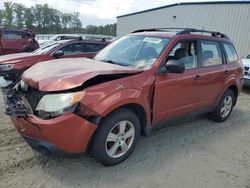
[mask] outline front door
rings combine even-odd
[[[199,73],[200,71],[198,67],[198,58],[197,41],[194,40],[190,41],[181,41],[177,43],[168,56],[166,61],[167,63],[176,62],[180,62],[184,63],[186,70],[182,73],[162,73],[156,76],[155,91],[154,97],[153,114],[153,124],[157,124],[186,114],[192,112],[199,110],[200,106],[201,89],[202,87],[200,80]]]

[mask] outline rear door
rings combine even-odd
[[[225,59],[223,55],[221,46],[219,42],[210,40],[200,40],[199,43],[200,54],[201,60],[201,69],[200,76],[201,80],[200,81],[202,84],[201,96],[202,106],[204,107],[213,108],[221,93],[223,91],[225,79],[229,73],[226,69],[226,64]]]
[[[171,119],[191,113],[200,110],[200,98],[202,86],[198,76],[196,76],[200,74],[200,69],[198,66],[198,59],[197,40],[185,40],[177,43],[170,53],[166,59],[167,64],[173,61],[177,62],[180,61],[184,62],[185,68],[185,72],[180,74],[170,73],[163,73],[156,75],[155,90],[154,97],[153,114],[153,119],[154,125],[165,121]]]

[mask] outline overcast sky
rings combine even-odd
[[[50,6],[63,12],[69,12],[78,11],[80,14],[80,19],[82,22],[83,26],[90,25],[90,24],[95,25],[101,25],[108,24],[116,22],[116,16],[130,13],[157,7],[166,5],[179,2],[192,2],[197,0],[182,0],[184,1],[178,0],[0,0],[0,9],[3,9],[3,1],[9,1],[23,4],[28,7],[37,4],[43,4],[47,3]],[[210,1],[208,0],[198,0],[200,1]]]

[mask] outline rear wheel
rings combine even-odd
[[[214,121],[218,122],[222,122],[226,120],[228,120],[227,119],[231,113],[235,103],[235,95],[233,91],[229,89],[228,89],[223,96],[217,106],[214,112],[212,114],[211,112],[211,117]]]
[[[102,122],[95,135],[92,147],[92,151],[95,158],[98,161],[102,164],[108,166],[117,164],[121,162],[127,158],[134,150],[139,139],[140,133],[140,125],[138,117],[134,113],[128,109],[120,109],[116,111],[111,114],[106,118]]]

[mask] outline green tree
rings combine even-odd
[[[13,11],[13,6],[12,2],[4,2],[4,9],[3,13],[4,17],[4,25],[8,27],[12,27],[13,25],[13,18],[14,20]]]
[[[34,16],[32,10],[32,8],[25,8],[24,13],[23,20],[24,18],[24,23],[25,27],[30,29],[34,29]]]
[[[4,16],[3,14],[3,10],[0,10],[0,26],[4,25],[3,24],[3,20]]]
[[[15,16],[15,26],[18,28],[22,28],[24,23],[24,15],[25,7],[21,4],[14,3],[13,5]]]

